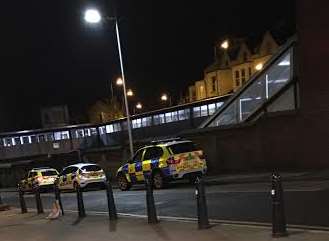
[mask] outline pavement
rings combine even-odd
[[[18,241],[22,240],[27,241],[50,241],[57,240],[68,241],[72,240],[87,241],[103,241],[107,240],[116,241],[127,241],[131,240],[138,241],[147,241],[168,240],[172,241],[179,240],[200,241],[216,240],[235,241],[256,241],[273,240],[270,227],[264,227],[244,225],[220,224],[213,224],[209,229],[199,230],[196,222],[183,222],[162,220],[157,224],[148,224],[146,219],[142,218],[133,218],[121,217],[116,221],[109,221],[107,215],[89,215],[82,219],[77,218],[77,213],[68,213],[57,220],[50,221],[45,218],[48,214],[37,215],[34,213],[20,214],[17,209],[0,212],[0,234],[1,240],[12,241]],[[287,237],[280,238],[280,240],[303,241],[324,241],[329,239],[329,232],[300,229],[289,229]]]

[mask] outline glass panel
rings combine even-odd
[[[46,139],[45,135],[38,135],[38,142],[45,142],[46,140]]]
[[[189,109],[184,109],[186,110],[179,110],[178,112],[178,116],[179,120],[184,120],[189,119]]]
[[[100,128],[99,126],[99,131],[100,135],[106,134],[106,127],[105,126],[101,126]]]
[[[21,140],[23,144],[29,144],[30,143],[29,138],[28,136],[25,136],[21,137]]]
[[[114,132],[113,125],[112,124],[110,125],[106,125],[106,133],[110,133]]]
[[[94,136],[98,134],[97,131],[97,129],[96,128],[92,128],[90,129],[91,135],[93,135]]]
[[[136,120],[132,120],[132,124],[133,128],[139,128],[143,125],[140,123],[142,123],[141,119],[134,119]]]
[[[226,110],[219,114],[209,126],[216,126],[221,125],[234,124],[245,120],[260,107],[270,98],[274,95],[291,80],[292,53],[292,49],[289,49],[280,59],[270,66],[270,68],[256,79],[245,89],[243,93],[239,96],[228,106]],[[201,110],[201,114],[206,110]]]
[[[219,102],[217,103],[216,104],[216,109],[219,109],[221,107],[223,107],[221,106],[225,103],[223,102]]]
[[[172,113],[171,112],[169,113],[165,113],[165,117],[166,123],[169,123],[173,121],[172,117]]]
[[[213,104],[209,104],[208,107],[209,115],[212,115],[216,110],[216,105],[214,102]]]
[[[20,137],[15,137],[14,140],[14,144],[16,145],[20,145],[21,143]]]
[[[174,121],[178,121],[178,112],[176,111],[174,112],[172,112],[172,120]]]
[[[203,105],[202,107],[201,105],[201,116],[203,117],[204,116],[208,116],[208,110],[207,105]]]
[[[196,117],[200,117],[201,115],[201,108],[199,107],[194,107],[193,110],[193,117],[195,118]]]
[[[31,143],[36,143],[37,141],[37,140],[36,136],[30,136],[30,139]]]
[[[54,136],[53,133],[47,133],[46,136],[47,137],[47,141],[53,141],[54,140]]]
[[[151,126],[152,122],[152,118],[150,117],[144,117],[146,118],[142,118],[142,127],[144,127]]]

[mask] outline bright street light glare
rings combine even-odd
[[[263,69],[263,65],[264,64],[260,63],[256,65],[255,68],[258,72],[259,71]]]
[[[221,47],[221,48],[226,49],[228,49],[229,45],[229,44],[228,40],[226,40],[222,42]]]
[[[122,78],[118,78],[116,81],[116,85],[121,86],[123,85],[123,81]]]
[[[163,101],[167,101],[168,100],[168,96],[165,94],[164,93],[161,97],[162,102]]]
[[[102,18],[98,10],[94,9],[90,9],[86,10],[84,17],[85,21],[89,23],[98,23],[100,22]]]
[[[130,88],[127,92],[127,96],[133,96],[134,94],[132,90]]]
[[[136,106],[137,109],[142,109],[142,104],[141,103],[137,103]]]

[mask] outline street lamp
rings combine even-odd
[[[258,72],[259,71],[263,69],[263,65],[264,64],[260,63],[256,65],[255,68]]]
[[[119,55],[121,72],[122,79],[122,83],[124,95],[126,113],[127,117],[127,122],[129,141],[130,150],[131,158],[134,156],[133,143],[131,125],[131,121],[128,104],[126,89],[125,78],[122,55],[120,38],[118,22],[116,17],[108,17],[105,19],[111,21],[115,20],[115,26],[117,43]],[[84,15],[84,19],[87,23],[94,24],[101,22],[102,18],[101,14],[100,13],[97,9],[87,9]]]
[[[122,78],[119,77],[116,81],[116,85],[121,86],[123,85],[123,81]]]
[[[227,49],[229,48],[229,41],[228,40],[224,40],[221,44],[221,48],[226,50]]]
[[[169,100],[169,104],[171,107],[171,99],[170,95],[169,98],[167,94],[162,94],[161,97],[161,101],[166,102]]]
[[[139,101],[136,105],[136,108],[140,110],[141,108],[142,110],[142,105]]]
[[[129,96],[130,97],[134,95],[134,92],[130,89],[128,89],[127,94],[126,92],[127,96]]]

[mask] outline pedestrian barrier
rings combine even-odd
[[[111,179],[109,175],[107,178],[107,180],[108,180],[106,184],[106,188],[107,200],[108,205],[109,219],[112,220],[116,220],[117,218],[117,213],[114,199],[112,186],[111,183]]]
[[[27,209],[24,197],[24,191],[21,190],[21,188],[19,188],[19,199],[21,210],[21,212],[22,214],[27,213]]]
[[[146,199],[147,209],[148,223],[153,224],[158,223],[158,221],[155,204],[154,200],[153,189],[153,184],[152,177],[150,173],[148,173],[144,175],[146,191]]]
[[[81,188],[80,185],[76,185],[76,189],[77,199],[78,212],[79,218],[82,218],[86,216],[84,205],[83,197],[83,193]]]
[[[272,236],[274,237],[278,237],[287,236],[286,223],[285,213],[284,206],[283,190],[281,180],[281,176],[277,173],[273,173],[272,176],[272,187],[271,191],[272,201]]]
[[[203,180],[201,177],[197,177],[195,184],[196,184],[196,189],[195,191],[197,203],[197,208],[198,224],[198,228],[201,229],[206,229],[210,227],[209,223],[207,207],[206,196],[204,184]]]
[[[43,207],[40,194],[40,189],[39,185],[34,185],[33,189],[33,193],[34,191],[36,201],[37,213],[40,214],[44,213],[43,208]]]

